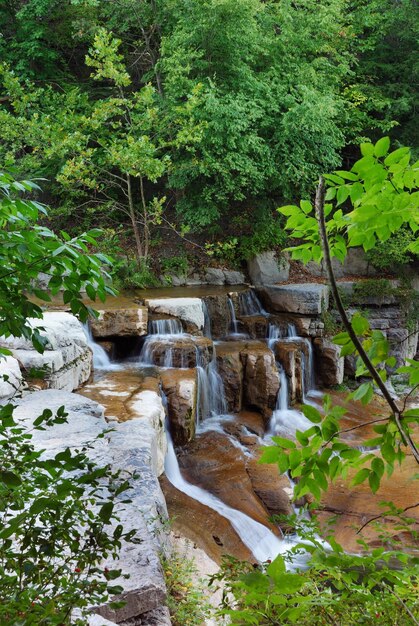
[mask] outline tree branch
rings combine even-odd
[[[319,226],[319,231],[325,266],[327,271],[329,281],[335,303],[345,328],[359,355],[390,408],[394,417],[396,424],[403,442],[406,446],[410,448],[417,463],[419,463],[419,452],[409,434],[405,431],[401,422],[402,414],[398,407],[364,349],[353,328],[344,308],[338,289],[332,266],[329,244],[327,234],[324,210],[325,198],[325,191],[326,193],[324,178],[320,177],[315,199],[315,208],[316,216]]]

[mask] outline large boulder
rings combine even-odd
[[[320,315],[322,311],[327,309],[329,304],[329,290],[326,285],[315,283],[304,283],[300,284],[271,285],[258,289],[258,293],[266,307],[270,310],[281,313],[294,313],[306,315]]]
[[[141,438],[148,451],[150,465],[156,475],[160,476],[164,470],[164,460],[167,449],[167,442],[165,428],[165,411],[160,394],[158,376],[144,375],[137,368],[129,369],[125,368],[107,373],[93,382],[86,385],[80,390],[80,394],[99,403],[104,407],[107,420],[121,422],[135,421],[135,428],[138,433],[141,429]]]
[[[340,278],[352,276],[375,276],[377,272],[371,263],[367,259],[365,252],[363,248],[358,247],[354,248],[348,248],[346,257],[343,264],[336,258],[332,258],[332,265],[335,277]],[[319,264],[312,261],[304,265],[305,269],[313,276],[318,277],[327,277],[327,272],[323,261]]]
[[[32,327],[43,328],[39,333],[48,339],[44,353],[40,354],[34,348],[31,341],[22,337],[16,337],[0,338],[0,345],[11,350],[23,369],[30,374],[32,370],[41,370],[45,383],[49,388],[66,390],[70,391],[77,389],[89,379],[92,371],[92,352],[88,345],[87,337],[82,325],[76,317],[66,312],[46,312],[42,319],[29,319],[28,321]]]
[[[203,298],[209,315],[211,335],[214,339],[219,339],[226,336],[230,330],[230,316],[228,300],[228,296],[224,293],[219,295],[208,295]]]
[[[278,260],[274,251],[268,251],[255,256],[248,261],[248,271],[251,281],[255,285],[271,285],[280,282],[287,281],[289,276],[289,261],[285,257]]]
[[[161,371],[161,377],[162,387],[167,399],[168,408],[168,412],[171,434],[175,445],[183,445],[192,440],[195,434],[197,407],[197,377],[196,370],[183,370],[169,369]]]
[[[225,275],[223,270],[218,268],[208,267],[205,271],[205,276],[204,278],[206,283],[212,285],[223,285],[225,282]]]
[[[91,329],[94,338],[103,338],[111,336],[142,336],[147,334],[148,316],[148,311],[146,307],[139,306],[127,308],[100,310],[98,318],[91,321]]]
[[[224,272],[225,277],[225,281],[227,285],[240,285],[245,284],[246,281],[243,273],[239,271],[225,269]]]
[[[153,313],[163,313],[179,319],[184,322],[188,331],[191,332],[202,331],[204,326],[204,315],[201,298],[162,298],[160,299],[147,299],[145,302]]]
[[[0,405],[6,402],[20,390],[22,383],[22,375],[18,361],[13,357],[7,356],[0,359]]]
[[[103,407],[86,397],[55,390],[45,390],[26,395],[20,402],[15,413],[16,419],[29,423],[47,408],[54,412],[63,404],[68,414],[67,423],[54,425],[43,431],[33,431],[33,441],[36,447],[45,450],[44,454],[47,458],[67,448],[83,449],[88,441],[92,442],[88,449],[89,458],[102,465],[109,463],[115,469],[134,471],[139,475],[133,482],[129,495],[131,502],[120,507],[120,518],[125,531],[135,530],[142,541],[136,544],[122,542],[118,562],[107,561],[102,565],[115,569],[121,569],[123,574],[130,574],[129,580],[122,577],[115,580],[115,584],[123,587],[123,593],[114,599],[125,600],[125,605],[118,609],[105,604],[93,610],[101,616],[117,623],[136,618],[165,604],[166,590],[159,554],[161,547],[162,528],[159,519],[167,519],[165,501],[152,465],[149,440],[143,436],[146,420],[138,419],[113,424],[113,431],[108,431],[109,426],[104,416]]]
[[[332,386],[341,384],[343,381],[345,360],[340,355],[341,348],[333,343],[330,339],[324,338],[316,338],[314,341],[315,354],[317,367],[316,370],[321,382],[324,386]]]

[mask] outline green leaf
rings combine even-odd
[[[261,463],[277,463],[280,453],[280,452],[276,446],[268,446],[263,449],[263,452],[258,462]]]
[[[8,470],[0,470],[0,481],[4,483],[8,488],[14,488],[19,487],[22,483],[22,482],[19,476],[13,472]]]
[[[360,148],[362,156],[366,157],[375,155],[374,154],[374,145],[371,143],[360,143]]]
[[[279,447],[287,449],[292,449],[296,448],[296,443],[291,440],[290,440],[276,436],[272,436],[272,441],[278,445]]]
[[[316,423],[320,423],[322,420],[322,416],[318,410],[312,406],[310,405],[303,405],[302,407],[302,411],[306,418],[310,420],[311,422]]]
[[[379,476],[373,471],[371,471],[368,478],[370,487],[372,492],[375,494],[379,488],[380,484],[380,476]]]
[[[355,313],[352,318],[351,320],[351,324],[354,330],[357,335],[364,335],[369,329],[370,328],[369,321],[359,313]]]
[[[389,137],[383,137],[377,141],[374,147],[374,155],[379,158],[385,156],[388,152],[390,145],[390,141]]]
[[[363,482],[369,477],[370,471],[368,468],[364,468],[357,472],[357,473],[353,479],[352,481],[352,485],[355,486],[362,483]]]

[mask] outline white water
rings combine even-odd
[[[277,403],[270,420],[269,427],[269,435],[283,434],[294,437],[297,430],[304,431],[311,427],[312,423],[299,411],[290,409],[288,403],[288,382],[286,374],[282,367],[279,365],[280,386],[280,390],[278,394]]]
[[[240,314],[244,316],[261,315],[267,315],[267,312],[263,308],[262,304],[253,290],[249,290],[239,295]]]
[[[110,369],[112,365],[109,357],[105,350],[99,344],[95,342],[90,328],[87,322],[83,327],[87,340],[89,346],[93,353],[93,365],[95,369]]]
[[[203,332],[204,336],[210,339],[212,339],[211,325],[211,320],[206,302],[202,299],[202,307],[204,315],[204,325]]]
[[[178,335],[183,333],[183,329],[181,323],[178,319],[160,319],[158,320],[152,320],[150,323],[150,334],[155,335],[165,335],[163,336],[172,335]]]
[[[223,381],[218,371],[216,356],[216,349],[214,344],[212,359],[208,365],[204,365],[199,349],[197,349],[196,356],[198,384],[197,411],[197,424],[211,416],[227,414],[227,406]]]
[[[238,322],[236,316],[234,305],[232,300],[229,296],[227,300],[230,313],[230,329],[234,334],[238,334]]]
[[[171,438],[167,432],[168,444],[168,449],[165,460],[165,473],[172,485],[182,492],[215,511],[230,522],[243,542],[259,562],[263,562],[269,559],[273,559],[279,554],[286,554],[297,542],[297,538],[280,539],[264,525],[254,520],[245,514],[227,505],[209,492],[188,482],[182,477]],[[293,566],[302,565],[306,562],[306,557],[298,556],[299,564],[293,558]]]

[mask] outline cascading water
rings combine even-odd
[[[197,354],[196,358],[197,366],[198,389],[197,406],[197,423],[201,422],[210,416],[223,415],[227,414],[227,404],[223,382],[217,368],[216,349],[214,344],[212,358],[208,365],[204,364],[201,352],[197,348]]]
[[[232,300],[229,296],[227,300],[230,314],[230,330],[231,330],[233,334],[238,334],[238,322],[236,316],[234,305]]]
[[[263,308],[262,304],[253,290],[249,290],[239,294],[240,314],[244,316],[263,315],[267,315],[267,312]]]
[[[89,346],[93,353],[93,365],[95,369],[109,369],[111,366],[111,362],[109,357],[105,350],[99,344],[95,342],[90,328],[87,322],[83,327],[87,340]]]
[[[178,335],[183,333],[183,329],[181,323],[178,319],[159,319],[157,320],[152,320],[150,323],[150,334],[155,335],[165,335],[163,336],[172,335]]]
[[[165,460],[165,473],[171,484],[183,493],[210,508],[229,521],[243,542],[249,549],[257,560],[261,562],[274,558],[279,554],[286,554],[297,542],[295,537],[288,539],[281,539],[266,527],[240,511],[232,508],[207,491],[189,483],[182,477],[170,433],[167,430],[168,449]],[[293,562],[293,566],[304,565],[306,558],[299,556],[300,563]]]
[[[205,300],[202,300],[202,307],[204,315],[204,325],[203,332],[204,336],[210,339],[212,339],[211,325],[211,321],[209,311],[206,303]]]
[[[274,324],[270,323],[269,322],[267,336],[268,347],[272,350],[273,350],[275,342],[283,337],[281,328]]]

